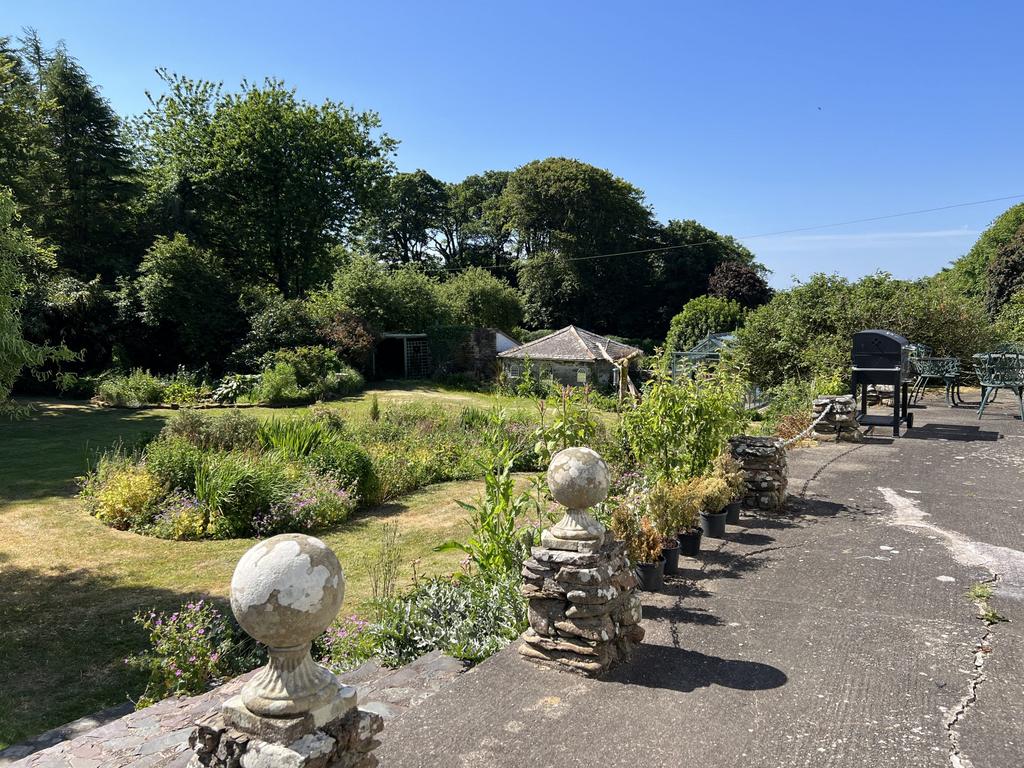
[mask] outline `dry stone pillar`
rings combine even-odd
[[[824,441],[848,441],[855,442],[863,439],[857,419],[857,404],[853,395],[819,397],[813,401],[813,418],[815,422],[828,408],[828,413],[815,426],[812,434],[816,439]]]
[[[529,628],[518,651],[527,660],[592,676],[601,674],[617,662],[626,659],[643,638],[641,601],[636,591],[638,581],[626,556],[624,547],[587,510],[607,497],[610,476],[604,460],[590,448],[567,448],[553,457],[548,472],[549,487],[555,500],[568,509],[560,522],[542,532],[542,546],[533,548],[523,567],[523,593],[529,602]]]
[[[378,762],[371,752],[379,743],[374,736],[384,727],[380,715],[356,708],[356,689],[342,685],[330,671],[316,664],[310,655],[311,642],[334,620],[343,602],[345,582],[342,569],[334,552],[318,539],[301,534],[282,534],[256,544],[240,559],[231,581],[231,608],[243,629],[269,649],[269,661],[243,687],[240,694],[225,702],[220,712],[197,724],[189,742],[194,752],[188,767],[211,766],[218,768],[287,766],[291,768],[372,768]]]
[[[777,438],[740,435],[729,439],[731,455],[742,467],[746,479],[747,491],[743,503],[746,508],[777,512],[782,510],[786,499],[787,479],[787,460],[783,441]]]

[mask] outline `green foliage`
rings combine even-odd
[[[308,463],[319,471],[336,477],[342,487],[353,488],[360,499],[366,499],[373,496],[376,478],[373,462],[366,450],[356,443],[335,439],[322,444],[308,456]]]
[[[148,469],[164,488],[168,490],[194,491],[196,471],[203,459],[203,450],[197,445],[184,437],[176,436],[165,427],[163,436],[149,444],[146,451],[145,462]]]
[[[1013,206],[997,217],[987,229],[983,232],[967,254],[953,262],[950,266],[932,278],[937,285],[948,292],[979,301],[984,300],[988,292],[988,270],[1000,246],[1012,239],[1014,235],[1024,224],[1024,202]]]
[[[681,312],[673,317],[665,344],[665,351],[670,352],[688,350],[711,334],[736,330],[743,323],[744,315],[743,307],[736,301],[709,295],[705,295],[691,300],[685,304]]]
[[[999,330],[1000,336],[1013,343],[1024,343],[1024,289],[1012,295],[1001,309],[997,319],[997,326]]]
[[[35,369],[49,360],[69,359],[70,355],[66,349],[40,346],[29,342],[23,336],[20,313],[25,284],[25,270],[38,264],[45,265],[53,256],[26,232],[16,226],[17,214],[11,194],[7,189],[0,187],[0,414],[16,412],[9,399],[15,381],[24,368]]]
[[[987,285],[986,306],[990,316],[995,318],[1007,302],[1024,287],[1024,223],[1022,223],[1013,236],[998,246],[989,263],[987,274]]]
[[[149,523],[162,494],[160,485],[156,478],[146,467],[123,455],[107,454],[101,458],[94,474],[86,482],[83,488],[83,495],[90,513],[106,524],[121,530],[141,527]]]
[[[295,367],[288,363],[278,363],[264,370],[257,385],[253,388],[252,397],[258,402],[264,402],[272,404],[285,404],[298,402],[304,399],[307,394],[299,388]]]
[[[454,549],[465,553],[482,574],[510,579],[518,574],[535,538],[536,530],[521,527],[519,522],[530,512],[538,512],[537,500],[530,491],[516,492],[516,483],[512,471],[514,460],[511,447],[507,438],[489,459],[484,474],[485,490],[477,505],[459,501],[459,505],[468,512],[471,534],[465,543],[450,541],[437,547],[439,551]],[[502,416],[497,415],[495,426],[500,427]]]
[[[370,623],[353,615],[335,621],[315,643],[313,651],[319,664],[326,667],[336,674],[352,670],[374,657],[376,653],[375,637]]]
[[[526,627],[526,601],[520,594],[520,578],[497,578],[478,575],[424,580],[419,582],[408,592],[392,600],[385,608],[379,622],[371,626],[375,654],[386,666],[401,666],[432,650],[440,650],[452,657],[474,662],[483,660],[515,640]]]
[[[431,242],[431,231],[438,227],[447,205],[447,190],[444,184],[423,170],[419,170],[409,173],[394,173],[381,186],[379,202],[366,227],[372,249],[389,261],[396,263],[428,263],[433,260],[429,250]]]
[[[588,387],[578,388],[566,386],[561,388],[556,408],[551,410],[550,421],[548,417],[549,410],[547,401],[539,401],[540,424],[534,434],[534,451],[537,455],[540,466],[546,467],[555,453],[567,447],[576,446],[594,447],[598,442],[601,431],[601,426],[594,416],[591,406],[592,394]]]
[[[652,564],[658,562],[662,555],[662,545],[663,537],[670,534],[660,532],[647,514],[647,500],[640,491],[633,493],[613,510],[611,521],[611,528],[617,539],[625,542],[628,557],[632,563]]]
[[[995,332],[980,303],[957,294],[935,281],[902,281],[880,272],[852,283],[844,278],[819,274],[789,290],[777,292],[767,304],[750,313],[738,333],[736,356],[754,383],[766,388],[776,386],[789,379],[806,379],[816,376],[846,376],[849,368],[853,333],[864,329],[883,328],[899,333],[912,342],[930,345],[936,355],[966,359],[994,343]]]
[[[163,403],[167,385],[165,381],[144,370],[135,368],[126,375],[115,374],[101,379],[97,388],[97,397],[108,405],[123,407],[137,407]]]
[[[286,298],[300,297],[329,274],[334,260],[331,248],[373,202],[374,190],[391,167],[390,156],[396,144],[385,135],[375,136],[380,120],[371,112],[360,113],[330,100],[317,106],[301,100],[280,81],[267,79],[262,85],[244,83],[237,93],[222,93],[219,86],[160,72],[168,88],[135,124],[138,151],[144,166],[147,194],[154,208],[181,212],[169,222],[183,231],[193,228],[211,245],[237,280],[274,285]],[[193,210],[200,214],[188,221],[180,218]]]
[[[220,370],[232,349],[237,346],[245,330],[245,319],[239,307],[238,293],[221,259],[208,250],[197,247],[180,233],[171,238],[159,237],[144,255],[135,288],[138,294],[141,322],[153,332],[152,342],[159,350],[158,359],[165,368],[187,362],[191,366],[207,365]]]
[[[206,530],[213,538],[234,538],[254,535],[260,526],[260,520],[273,519],[274,507],[285,502],[294,490],[298,476],[297,471],[282,458],[272,453],[260,455],[227,452],[206,454],[195,475],[195,496],[208,515]]]
[[[263,356],[262,363],[265,372],[271,369],[271,379],[276,387],[277,367],[281,365],[291,366],[295,373],[296,390],[292,390],[289,385],[282,391],[291,394],[287,396],[278,395],[279,399],[267,402],[284,402],[289,398],[300,400],[312,400],[335,396],[349,396],[362,391],[365,382],[361,374],[340,360],[336,352],[321,345],[316,345],[290,349],[281,349]],[[257,394],[271,394],[272,390],[264,391],[262,387],[257,389]]]
[[[336,433],[322,421],[297,417],[289,418],[271,418],[260,423],[257,433],[258,440],[265,450],[274,450],[291,459],[305,458],[316,452],[331,446],[336,439]]]
[[[407,266],[394,270],[369,257],[355,256],[338,269],[329,288],[313,294],[309,302],[309,312],[318,323],[327,324],[339,313],[350,313],[365,321],[374,332],[394,332],[401,331],[420,332],[442,323],[446,318],[437,296],[436,283],[415,266]]]
[[[266,661],[266,651],[245,634],[235,622],[226,618],[215,608],[203,600],[187,603],[174,613],[151,611],[137,613],[134,620],[148,633],[149,650],[125,659],[127,664],[148,674],[147,686],[136,705],[140,709],[173,695],[196,695],[207,691],[211,685],[259,666]]]
[[[204,450],[215,450],[224,451],[249,449],[257,445],[260,420],[244,411],[233,409],[218,413],[210,413],[189,409],[183,409],[176,412],[169,420],[161,432],[161,437],[180,438]]]
[[[523,302],[518,292],[490,271],[477,267],[471,267],[455,275],[439,285],[437,289],[440,303],[446,308],[446,313],[452,322],[468,326],[493,328],[506,330],[518,326],[523,317]]]
[[[640,401],[623,413],[621,427],[624,438],[640,467],[651,481],[676,481],[704,474],[724,448],[729,437],[738,433],[747,421],[742,405],[744,385],[738,375],[724,366],[719,366],[714,372],[674,381],[664,372],[655,372]]]

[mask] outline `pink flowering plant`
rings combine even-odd
[[[267,512],[253,516],[253,527],[256,535],[261,537],[286,532],[300,532],[311,531],[338,524],[347,519],[358,505],[358,497],[352,487],[342,487],[337,477],[330,473],[309,472],[302,479],[297,488],[280,501],[272,505]]]
[[[313,652],[319,663],[338,674],[355,668],[375,655],[376,643],[371,624],[354,615],[336,620],[315,642]]]
[[[141,708],[172,695],[192,695],[202,692],[227,677],[236,675],[264,663],[264,653],[237,625],[204,599],[187,603],[173,613],[153,611],[137,613],[133,620],[149,633],[150,650],[129,657],[124,661],[130,666],[148,673],[148,683],[136,706]]]

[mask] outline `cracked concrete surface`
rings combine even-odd
[[[965,592],[973,584],[993,577],[989,569],[1024,550],[1024,511],[1016,453],[1024,448],[1024,428],[1007,407],[987,412],[980,425],[968,409],[950,410],[933,400],[916,412],[917,436],[797,450],[790,455],[791,515],[778,518],[746,518],[721,542],[706,542],[702,561],[685,561],[681,578],[671,579],[663,595],[645,595],[646,641],[634,662],[597,682],[521,664],[511,648],[479,666],[419,710],[391,723],[383,735],[382,762],[390,766],[665,766],[686,765],[805,768],[888,765],[969,768],[1019,768],[1024,765],[1024,618],[1012,584],[1000,580],[993,605],[1012,621],[986,628]],[[898,495],[904,518],[891,505]]]

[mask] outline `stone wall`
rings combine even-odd
[[[857,419],[857,402],[852,395],[819,397],[813,401],[813,418],[815,422],[829,408],[828,414],[813,428],[812,436],[816,439],[826,441],[859,441],[862,436]]]
[[[787,460],[783,441],[777,438],[740,435],[729,439],[731,455],[741,464],[746,477],[747,491],[743,503],[746,508],[770,511],[781,511],[785,504],[787,485]]]

